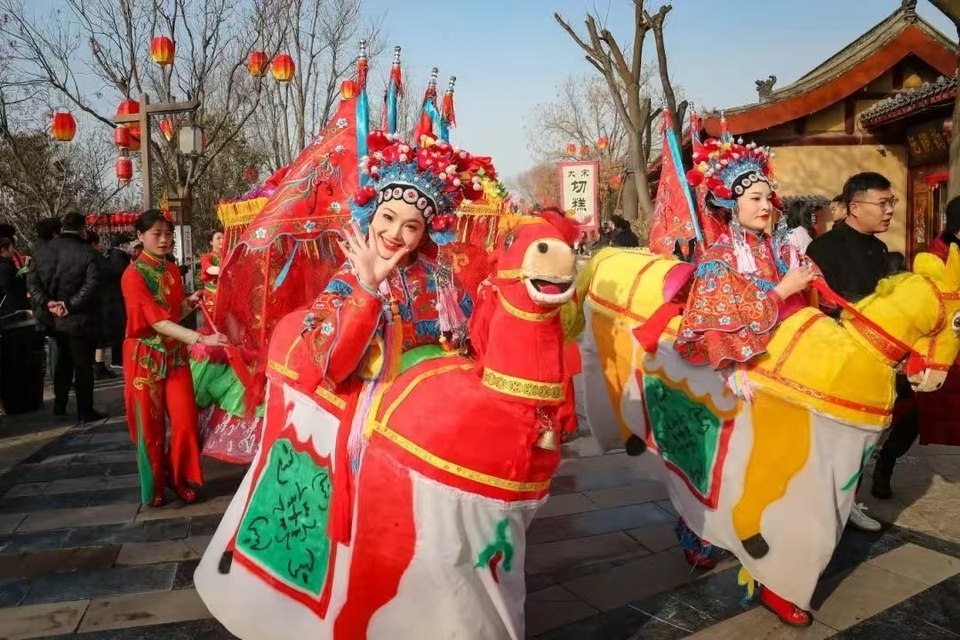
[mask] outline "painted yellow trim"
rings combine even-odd
[[[493,390],[510,396],[533,400],[552,401],[562,401],[565,397],[564,385],[560,383],[548,383],[516,377],[501,373],[486,367],[483,374],[482,381],[483,385]]]
[[[539,322],[551,319],[557,316],[560,311],[560,306],[548,312],[542,313],[527,312],[514,306],[503,296],[502,292],[497,291],[499,300],[509,314],[521,320],[535,322]]]
[[[299,379],[299,373],[286,366],[271,359],[272,360],[268,360],[268,367],[281,374],[295,381]]]

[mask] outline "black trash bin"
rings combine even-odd
[[[0,322],[0,395],[8,414],[19,414],[42,409],[45,369],[45,355],[43,334],[39,332],[37,320],[14,316]]]

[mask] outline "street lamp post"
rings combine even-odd
[[[150,121],[151,117],[194,112],[200,107],[201,102],[198,98],[185,102],[171,102],[150,104],[148,94],[142,93],[139,100],[140,105],[139,114],[119,115],[113,119],[117,125],[139,124],[141,139],[141,168],[143,199],[143,210],[151,209],[152,204],[150,145],[151,136],[150,129]],[[188,292],[192,292],[194,287],[193,268],[192,221],[192,202],[189,196],[180,198],[179,193],[177,198],[168,198],[169,207],[173,218],[175,239],[175,254],[179,264],[188,266],[185,278],[185,286]],[[198,130],[190,127],[191,132]]]

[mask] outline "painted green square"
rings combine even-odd
[[[237,538],[237,547],[242,553],[255,560],[283,582],[317,596],[323,590],[329,563],[330,541],[326,534],[328,521],[331,490],[329,469],[319,465],[306,453],[296,451],[289,439],[278,439],[270,449],[269,459],[246,512],[243,517]]]
[[[661,378],[645,375],[643,379],[645,399],[654,440],[662,458],[679,469],[702,496],[708,496],[722,429],[722,421],[704,405],[690,398],[686,393],[668,386]]]

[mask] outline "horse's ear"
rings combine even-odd
[[[960,291],[960,247],[952,242],[949,248],[948,257],[945,267],[945,281],[948,291]]]
[[[946,269],[943,261],[932,253],[923,252],[916,255],[914,262],[913,272],[930,278],[941,284],[944,280]]]
[[[574,220],[566,217],[557,208],[546,208],[540,212],[540,216],[557,229],[567,244],[572,245],[576,242],[579,237],[580,231],[578,223]]]

